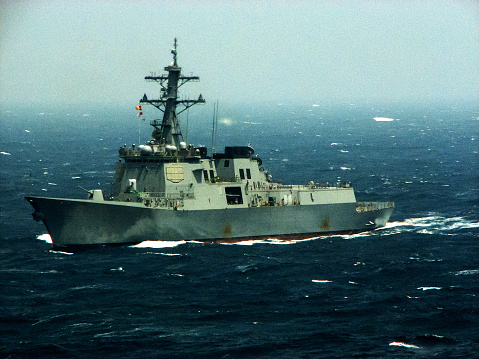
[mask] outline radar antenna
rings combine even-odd
[[[173,55],[173,66],[177,66],[177,38],[174,38],[174,47],[171,51],[171,52]]]

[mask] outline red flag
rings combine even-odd
[[[142,110],[141,106],[136,106],[135,108],[136,110],[140,110],[141,111]]]
[[[143,112],[139,112],[138,115],[138,117],[141,117],[143,114]]]

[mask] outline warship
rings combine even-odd
[[[105,195],[101,189],[88,190],[87,198],[79,199],[28,196],[24,198],[34,207],[33,219],[43,222],[55,247],[78,246],[105,244],[133,244],[148,240],[167,241],[198,241],[205,242],[238,241],[263,238],[286,239],[305,239],[326,235],[364,232],[385,226],[394,208],[394,202],[357,202],[352,185],[346,182],[323,185],[312,182],[300,185],[276,183],[250,145],[225,147],[223,153],[209,153],[205,147],[191,145],[184,142],[178,118],[179,114],[194,105],[206,102],[200,93],[198,99],[179,99],[178,89],[186,83],[200,80],[197,76],[184,76],[177,62],[177,42],[175,38],[172,63],[163,69],[167,72],[159,76],[146,76],[145,80],[159,83],[162,95],[157,99],[151,99],[145,94],[136,108],[141,111],[141,106],[150,105],[163,112],[162,119],[151,120],[152,138],[143,145],[119,148],[119,157],[110,195]]]

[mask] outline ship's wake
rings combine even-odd
[[[130,246],[133,248],[170,248],[178,246],[187,243],[187,241],[161,241],[147,240],[135,245]]]
[[[404,219],[404,221],[392,222],[389,223],[384,227],[378,230],[381,235],[390,234],[407,233],[432,234],[448,235],[452,236],[460,234],[464,234],[465,231],[469,231],[478,235],[479,233],[479,222],[472,221],[462,217],[453,217],[449,218],[441,216],[429,216],[425,217]]]
[[[449,218],[441,216],[426,216],[428,217],[409,218],[402,221],[390,222],[383,227],[371,231],[348,235],[339,235],[336,237],[341,237],[346,239],[361,238],[380,235],[381,236],[395,235],[409,233],[414,234],[437,235],[449,235],[447,236],[463,235],[467,232],[479,237],[479,222],[472,221],[462,217],[453,217]]]
[[[374,236],[382,236],[395,235],[405,233],[413,233],[431,235],[435,234],[452,236],[457,235],[464,235],[467,230],[473,235],[479,237],[479,222],[475,222],[462,217],[455,217],[449,218],[441,216],[429,216],[425,217],[404,219],[404,221],[389,222],[386,226],[370,231],[352,234],[343,234],[323,236],[317,236],[312,238],[302,239],[288,239],[286,240],[274,238],[255,240],[240,241],[235,243],[227,242],[221,244],[251,245],[256,244],[291,244],[328,237],[332,237],[348,239],[363,238]]]

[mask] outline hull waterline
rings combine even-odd
[[[72,246],[106,244],[130,244],[148,240],[169,241],[200,241],[209,242],[226,241],[233,242],[250,239],[265,238],[292,239],[302,239],[340,233],[354,233],[376,229],[386,224],[393,210],[393,205],[370,211],[358,212],[356,203],[347,203],[301,206],[266,207],[205,210],[178,210],[149,208],[139,204],[127,204],[108,201],[100,203],[84,200],[38,197],[25,197],[35,210],[34,217],[44,223],[55,246]]]

